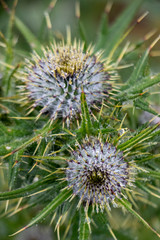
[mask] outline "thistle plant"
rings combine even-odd
[[[50,118],[54,120],[58,117],[63,119],[69,125],[71,119],[81,112],[81,108],[80,99],[82,88],[87,97],[87,103],[89,107],[95,108],[94,104],[98,102],[100,106],[103,99],[109,97],[108,89],[110,89],[109,80],[113,80],[105,68],[103,63],[100,59],[100,52],[93,56],[93,50],[90,46],[84,53],[84,45],[75,41],[72,47],[68,37],[68,44],[61,43],[59,44],[54,43],[50,48],[43,50],[44,54],[44,58],[34,54],[33,57],[33,64],[32,62],[27,65],[27,75],[25,79],[26,83],[26,88],[23,90],[26,95],[26,89],[28,90],[30,99],[34,99],[34,103],[32,107],[39,105],[43,107],[40,111],[38,117],[45,112],[50,112]]]
[[[116,206],[115,199],[121,198],[120,196],[125,188],[130,185],[134,178],[130,178],[131,173],[131,169],[128,163],[124,161],[122,152],[118,152],[116,148],[112,145],[107,142],[102,143],[101,139],[94,138],[85,140],[82,146],[78,143],[78,150],[73,152],[73,159],[69,160],[69,165],[66,171],[67,178],[66,179],[69,183],[69,187],[73,188],[73,195],[79,195],[80,199],[78,206],[83,202],[86,202],[87,206],[92,205],[96,205],[96,211],[99,212],[99,205],[102,212],[105,204],[110,210],[109,204],[111,203]]]
[[[139,110],[151,113],[155,116],[159,116],[157,112],[149,106],[149,98],[152,93],[152,85],[158,87],[160,80],[160,74],[151,74],[148,61],[148,56],[160,37],[155,37],[153,41],[133,66],[129,59],[133,56],[138,56],[144,43],[152,34],[147,34],[143,41],[131,45],[130,43],[125,44],[125,39],[134,27],[142,21],[146,14],[140,16],[132,26],[129,25],[141,2],[137,0],[128,6],[111,27],[107,26],[107,13],[103,13],[97,40],[93,44],[88,44],[80,15],[79,3],[76,3],[76,15],[81,39],[72,40],[70,31],[67,27],[67,36],[60,40],[52,35],[52,40],[47,43],[40,42],[20,19],[15,14],[16,0],[11,10],[3,0],[2,5],[9,13],[9,29],[6,37],[1,33],[4,49],[1,70],[3,74],[1,89],[2,97],[0,121],[1,132],[0,141],[0,150],[1,160],[0,167],[2,184],[0,196],[1,206],[1,213],[3,217],[23,214],[26,209],[29,213],[30,221],[13,230],[8,233],[13,236],[22,232],[45,219],[50,219],[50,223],[57,232],[57,239],[77,239],[81,240],[94,239],[133,239],[130,233],[134,226],[132,222],[128,224],[130,231],[116,225],[123,212],[125,220],[130,218],[130,214],[152,232],[149,238],[160,239],[160,231],[152,221],[146,221],[142,205],[155,206],[156,202],[155,198],[160,198],[158,194],[160,173],[158,160],[160,156],[158,146],[160,137],[159,123],[151,126],[152,120],[142,125],[134,124]],[[31,48],[30,52],[23,52],[14,47],[14,33],[13,25],[21,32]],[[52,1],[45,13],[48,30],[50,30],[51,22],[49,16],[50,11],[55,6],[55,1]],[[134,120],[131,112],[134,108],[135,113]],[[107,12],[110,5],[106,5]],[[138,237],[138,229],[135,233]],[[151,216],[155,216],[152,212]]]

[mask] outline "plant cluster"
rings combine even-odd
[[[0,193],[0,201],[7,200],[1,208],[6,208],[5,215],[13,215],[25,209],[41,209],[30,221],[26,226],[17,231],[14,235],[40,222],[49,215],[52,215],[51,221],[55,226],[58,238],[86,240],[96,236],[94,228],[98,226],[100,231],[108,237],[108,233],[115,239],[125,239],[122,231],[114,233],[114,226],[112,216],[113,211],[119,213],[118,207],[126,214],[130,213],[158,236],[160,236],[139,213],[137,209],[139,202],[150,204],[150,195],[159,198],[158,180],[160,179],[158,144],[160,136],[159,124],[151,125],[151,121],[133,129],[128,117],[133,116],[130,110],[138,111],[138,109],[157,115],[159,114],[149,106],[150,88],[160,82],[160,74],[153,75],[150,71],[148,60],[148,55],[160,37],[157,37],[142,55],[134,66],[127,65],[135,53],[136,57],[145,41],[132,45],[128,42],[123,46],[123,41],[135,26],[141,22],[145,15],[141,16],[127,31],[128,26],[139,6],[141,1],[136,0],[125,10],[112,26],[108,28],[106,11],[102,16],[98,37],[95,43],[91,45],[87,44],[83,25],[80,16],[78,5],[76,5],[77,20],[81,39],[72,41],[70,31],[67,27],[67,37],[61,40],[54,39],[47,47],[39,41],[15,14],[16,0],[11,11],[3,1],[1,1],[4,8],[8,10],[10,18],[7,38],[1,33],[2,40],[1,45],[4,49],[4,57],[1,61],[0,69],[2,73],[0,115],[0,148],[1,162],[0,169],[4,175],[8,190]],[[14,36],[13,25],[21,32],[31,48],[31,53],[23,53],[14,47]],[[124,78],[120,77],[120,68],[124,73]],[[2,188],[6,190],[6,183]]]

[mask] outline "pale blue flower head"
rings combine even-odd
[[[110,75],[106,69],[104,63],[101,59],[100,53],[93,54],[93,48],[90,47],[84,52],[84,45],[79,42],[75,41],[73,45],[62,42],[58,44],[54,43],[51,47],[43,50],[43,55],[41,58],[38,54],[33,55],[31,60],[28,64],[26,68],[27,75],[26,80],[26,89],[27,89],[29,98],[33,100],[33,103],[32,107],[41,106],[40,115],[45,112],[49,114],[51,119],[62,118],[65,123],[70,124],[71,119],[81,113],[81,101],[80,99],[82,88],[86,96],[87,103],[90,110],[96,107],[94,106],[108,99],[111,86],[109,83]]]
[[[85,139],[82,145],[78,144],[78,146],[76,150],[72,152],[73,160],[69,160],[68,167],[66,171],[67,180],[69,184],[69,187],[73,188],[73,194],[80,196],[80,202],[88,202],[88,204],[96,205],[96,208],[98,212],[99,206],[103,212],[105,204],[110,210],[110,202],[113,206],[117,206],[116,199],[120,199],[128,186],[132,184],[131,175],[132,169],[129,164],[124,160],[122,152],[117,150],[115,146],[107,142],[102,143],[101,139],[93,138],[91,139]]]

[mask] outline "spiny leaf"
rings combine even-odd
[[[25,38],[29,44],[31,48],[35,50],[38,53],[42,52],[41,51],[41,45],[37,38],[33,35],[33,34],[21,20],[17,17],[15,17],[15,22],[16,26]]]
[[[118,131],[114,128],[106,128],[104,129],[100,129],[100,132],[104,133],[103,134],[112,132],[116,132]]]
[[[14,152],[14,150],[17,146],[21,146],[22,144],[23,143],[24,143],[30,139],[30,138],[28,135],[27,137],[25,136],[20,138],[16,137],[16,136],[12,138],[11,136],[7,136],[7,138],[6,136],[3,142],[3,138],[0,138],[0,159],[3,159],[7,157],[7,156],[11,156],[14,153],[20,150],[19,148],[18,150]],[[13,152],[10,152],[11,151]]]
[[[11,72],[8,77],[8,81],[6,85],[6,94],[7,96],[10,91],[11,87],[11,82],[12,78],[20,66],[20,64],[17,64]]]
[[[34,156],[27,155],[23,155],[23,157],[29,157],[35,159],[51,160],[65,160],[69,158],[65,156],[66,157],[60,156],[42,156],[44,155],[40,156],[36,156],[32,155]]]
[[[21,145],[15,149],[11,152],[1,157],[0,158],[1,159],[3,159],[10,156],[15,153],[19,151],[20,150],[24,149],[28,146],[32,144],[33,142],[37,141],[40,137],[40,135],[36,135],[36,136],[32,138],[28,138],[28,137],[24,139],[24,143],[23,144],[19,144]],[[22,141],[19,141],[19,143],[22,143]],[[28,139],[30,140],[27,140]]]
[[[10,15],[9,22],[7,30],[6,51],[6,56],[5,63],[9,65],[12,64],[13,56],[13,32],[12,34],[14,20],[15,18],[15,9],[17,2],[16,0],[15,0],[13,4],[12,10],[10,11]],[[7,66],[6,69],[4,71],[5,74],[4,75],[2,84],[4,87],[4,94],[6,95],[8,94],[9,80],[10,82],[9,75],[9,70],[10,70]]]
[[[49,16],[54,8],[56,4],[56,0],[51,0],[48,5],[44,12],[42,21],[41,26],[39,32],[39,34],[38,39],[43,40],[43,38],[45,35],[45,30],[47,21],[46,20],[46,15],[47,15]],[[50,30],[49,28],[48,30]],[[53,39],[53,36],[52,37]]]
[[[145,89],[154,85],[160,82],[160,74],[155,75],[157,76],[152,77],[150,76],[143,78],[135,84],[130,87],[130,88],[125,92],[130,93],[134,94],[139,93]]]
[[[73,223],[71,236],[70,236],[69,240],[75,240],[75,236],[78,236],[78,226],[79,228],[78,224],[79,220],[79,216],[78,211],[77,211],[74,216],[73,219]]]
[[[131,205],[127,200],[123,199],[119,199],[118,201],[119,201],[122,206],[123,206],[131,213],[137,218],[139,218],[137,219],[141,222],[149,229],[153,232],[160,238],[160,234],[159,234],[145,221],[136,211],[132,209]]]
[[[6,192],[0,193],[0,201],[11,199],[13,199],[23,197],[28,195],[32,193],[33,190],[34,192],[34,193],[38,191],[39,191],[39,186],[41,190],[43,188],[42,186],[47,184],[47,187],[49,182],[54,180],[54,176],[48,176],[44,178],[43,179],[29,185],[28,185],[25,187],[10,191]]]
[[[134,160],[137,161],[139,163],[147,162],[148,161],[152,160],[153,161],[155,159],[160,159],[160,154],[155,154],[157,155],[153,155],[145,157],[139,157]]]
[[[142,95],[143,95],[143,91],[147,88],[148,88],[160,82],[160,74],[156,74],[158,75],[152,77],[150,76],[145,77],[141,79],[140,78],[138,82],[137,80],[137,83],[132,85],[127,89],[123,91],[123,88],[122,91],[118,94],[117,94],[116,98],[120,101],[125,101],[129,99],[134,99]]]
[[[8,130],[6,126],[0,121],[0,133],[4,135],[8,135]]]
[[[81,104],[82,118],[81,131],[84,136],[87,134],[89,135],[91,133],[92,129],[92,125],[89,112],[86,100],[85,94],[82,90],[81,97]]]
[[[50,214],[60,205],[71,196],[71,190],[66,189],[64,190],[56,197],[39,213],[30,221],[30,223],[23,228],[18,231],[15,233],[9,236],[13,236],[26,229],[41,221]]]
[[[88,223],[86,217],[86,211],[84,207],[85,206],[81,206],[80,212],[80,216],[79,229],[79,238],[77,239],[82,240],[89,240],[90,232]]]
[[[155,137],[160,136],[160,130],[156,130],[156,131],[150,134],[150,140],[153,140]]]
[[[44,125],[42,129],[37,131],[37,134],[33,137],[28,139],[28,137],[26,137],[27,140],[22,144],[15,149],[11,152],[7,154],[4,156],[0,157],[0,159],[3,159],[19,151],[20,150],[24,149],[28,146],[40,139],[40,138],[45,136],[46,133],[49,133],[47,132],[53,128],[54,127],[52,127],[47,123],[48,124]]]
[[[128,148],[132,147],[132,148],[139,142],[143,139],[145,140],[145,137],[149,136],[150,134],[151,133],[160,125],[158,124],[153,127],[149,127],[140,132],[139,134],[133,137],[127,141],[119,145],[118,146],[117,148],[121,150],[122,151],[123,151]]]
[[[80,36],[82,40],[84,43],[84,51],[86,51],[87,47],[87,41],[85,31],[85,29],[81,20],[79,18],[78,24]]]
[[[108,21],[107,14],[105,13],[103,13],[101,20],[99,34],[98,32],[98,37],[95,49],[95,51],[97,51],[102,48],[104,47],[102,46],[104,46],[106,42],[106,38],[108,31]]]
[[[148,48],[143,54],[141,58],[139,60],[134,68],[134,69],[130,77],[124,86],[122,86],[121,90],[124,90],[130,87],[131,86],[135,85],[137,82],[138,81],[142,79],[144,77],[145,77],[149,76],[148,67],[148,56],[151,50],[159,40],[160,38],[160,36],[158,36],[152,43]]]
[[[9,189],[12,190],[10,189],[14,188],[18,173],[19,165],[19,158],[20,156],[18,155],[22,154],[23,150],[19,152],[15,154],[16,155],[10,158],[9,159],[9,175],[8,173],[9,177],[8,175],[9,181],[8,179],[9,185]],[[18,164],[15,164],[16,163]]]
[[[131,75],[128,80],[125,84],[121,89],[124,90],[128,88],[129,86],[134,85],[139,78],[143,77],[143,73],[146,65],[147,63],[149,51],[149,49],[147,49],[142,56],[138,61]]]
[[[150,113],[155,114],[153,115],[158,115],[158,114],[155,110],[150,107],[148,101],[147,103],[146,99],[142,99],[138,98],[139,99],[134,100],[134,106],[139,108]]]
[[[145,187],[142,183],[141,185],[138,181],[138,184],[136,181],[136,185],[143,190],[148,193],[155,197],[160,198],[160,195],[157,194],[153,192],[147,187]]]
[[[80,13],[80,5],[79,1],[76,1],[75,8],[75,14],[77,18],[78,24],[78,30],[79,30],[78,32],[80,36],[80,37],[84,43],[84,51],[86,51],[87,47],[88,43],[87,45],[87,40],[84,26],[82,20],[81,22]]]
[[[156,179],[160,179],[160,172],[156,171],[146,171],[148,172],[144,172],[140,173],[140,177],[142,175],[143,176],[147,176],[145,177],[149,176],[147,177],[151,178],[155,179],[154,178]]]
[[[126,10],[124,10],[124,11],[113,25],[109,30],[106,35],[105,50],[105,56],[109,55],[109,54],[120,39],[123,35],[131,21],[136,12],[142,1],[143,0],[136,0],[132,2]]]

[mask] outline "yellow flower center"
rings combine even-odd
[[[83,67],[85,62],[88,57],[88,54],[83,53],[83,47],[81,46],[77,48],[73,46],[67,46],[63,45],[65,46],[56,46],[52,48],[54,53],[53,59],[53,63],[52,61],[54,67],[61,76],[65,78],[69,76],[71,76],[75,73],[79,73]]]

